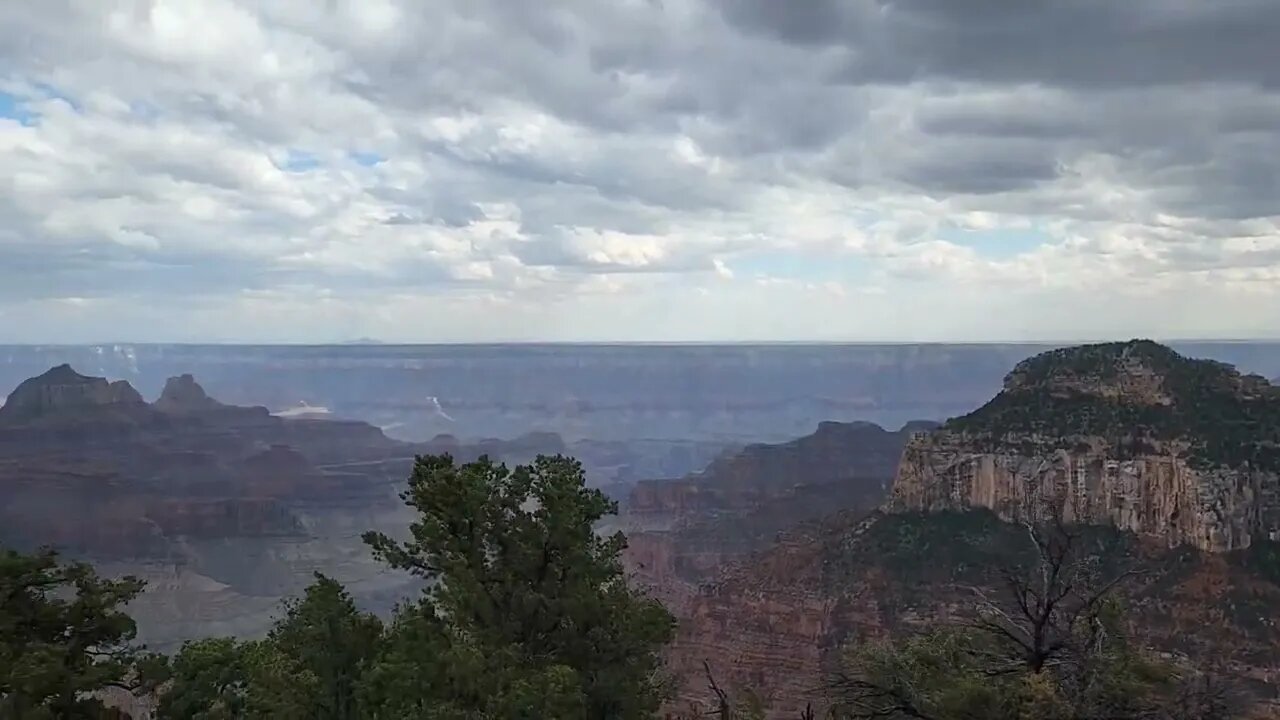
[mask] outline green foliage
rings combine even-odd
[[[849,673],[836,683],[835,716],[842,717],[908,716],[913,712],[932,718],[1009,718],[1016,693],[1016,685],[1005,676],[988,677],[980,662],[974,636],[955,629],[944,629],[899,643],[884,641],[860,646],[850,652],[846,660]]]
[[[1106,620],[1108,630],[1086,656],[1036,671],[1019,664],[1010,665],[1010,649],[995,634],[958,627],[946,627],[901,641],[872,643],[850,650],[845,660],[846,673],[836,685],[833,717],[846,719],[880,717],[897,718],[925,717],[934,720],[1078,720],[1097,718],[1171,717],[1159,714],[1174,698],[1176,669],[1135,649],[1124,632],[1119,612]]]
[[[864,533],[852,539],[858,544],[856,552],[842,552],[834,559],[849,562],[873,562],[891,569],[902,580],[975,580],[1004,563],[1029,559],[1031,548],[1025,532],[1017,527],[1001,521],[994,513],[984,510],[966,512],[916,513],[896,513],[879,517]],[[853,576],[849,570],[833,573],[838,576]]]
[[[196,720],[220,720],[236,718],[346,720],[362,717],[357,710],[357,683],[365,667],[377,649],[382,629],[376,617],[360,613],[339,583],[319,574],[301,599],[285,603],[285,613],[263,641],[239,642],[227,637],[186,643],[174,659],[172,684],[163,695],[159,710],[160,718],[192,718]]]
[[[131,576],[117,580],[101,579],[88,564],[60,562],[55,552],[46,550],[30,556],[3,549],[0,553],[0,718],[96,718],[104,715],[103,705],[89,694],[113,686],[142,691],[163,677],[163,664],[134,645],[135,623],[120,607],[141,593],[143,582]]]
[[[418,458],[404,500],[421,514],[404,543],[373,532],[365,537],[377,555],[392,565],[433,581],[422,601],[400,608],[386,649],[371,670],[366,697],[373,717],[403,717],[410,708],[421,717],[536,718],[637,718],[651,716],[661,701],[658,651],[673,636],[674,618],[658,603],[640,596],[626,584],[620,558],[626,539],[620,534],[598,537],[594,525],[617,507],[599,491],[586,488],[580,463],[564,457],[540,457],[531,464],[510,470],[485,458],[459,466],[448,456]]]
[[[193,720],[228,720],[245,717],[246,698],[248,691],[248,649],[251,643],[240,643],[231,638],[212,638],[185,643],[172,661],[171,682],[162,695],[158,713],[160,718],[189,718]]]
[[[350,720],[357,717],[356,688],[360,675],[377,650],[382,632],[382,624],[376,617],[359,612],[348,593],[334,580],[317,573],[315,582],[307,589],[303,599],[286,603],[286,615],[272,630],[265,644],[271,648],[271,654],[258,664],[268,672],[267,676],[281,679],[287,683],[292,677],[308,677],[317,690],[306,704],[305,717],[321,720]]]
[[[1016,366],[1004,391],[976,411],[949,421],[945,428],[988,440],[989,450],[1009,449],[1026,453],[1047,451],[1074,437],[1093,436],[1109,439],[1113,456],[1123,458],[1148,452],[1155,442],[1182,440],[1191,442],[1187,458],[1199,466],[1280,470],[1280,392],[1258,377],[1243,377],[1230,366],[1213,361],[1186,358],[1150,340],[1071,347],[1043,353]],[[1089,391],[1113,383],[1136,368],[1159,379],[1161,391],[1170,403],[1140,401],[1124,395]]]
[[[964,511],[908,512],[877,515],[864,531],[852,534],[834,546],[837,550],[825,558],[825,575],[834,585],[850,577],[860,577],[870,565],[878,568],[905,593],[899,600],[913,600],[912,589],[917,586],[925,590],[937,583],[984,584],[999,580],[1001,568],[1030,566],[1036,562],[1035,547],[1024,527],[1002,521],[994,512],[985,508]],[[1085,526],[1074,529],[1082,548],[1112,573],[1120,573],[1132,559],[1134,538],[1113,528],[1098,526]]]

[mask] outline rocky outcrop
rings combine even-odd
[[[905,450],[894,484],[891,507],[900,510],[957,510],[988,507],[1007,520],[1044,520],[1058,516],[1073,522],[1116,526],[1171,547],[1186,544],[1212,553],[1245,548],[1258,539],[1280,539],[1280,392],[1259,376],[1242,375],[1216,362],[1186,359],[1154,343],[1136,341],[1053,351],[1020,363],[1007,378],[1004,390],[983,408],[951,421],[939,431],[915,437]]]
[[[215,410],[224,406],[219,402],[208,396],[204,389],[195,380],[191,374],[184,374],[179,376],[169,378],[166,382],[160,396],[153,405],[156,409],[169,413],[200,413]]]
[[[718,501],[713,488],[705,487],[695,477],[671,480],[653,479],[640,480],[631,486],[626,503],[626,509],[629,515],[635,519],[652,518],[660,523],[674,521],[679,518],[686,518],[697,513],[711,510]]]
[[[127,381],[108,382],[105,378],[82,376],[66,364],[54,367],[40,376],[24,381],[10,394],[0,409],[0,425],[13,425],[35,421],[54,416],[65,417],[105,410],[135,411],[145,407],[145,401]]]

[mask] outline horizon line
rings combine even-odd
[[[998,345],[1079,345],[1147,339],[1164,344],[1208,343],[1235,344],[1280,343],[1280,337],[1229,338],[1201,337],[1162,338],[1149,336],[1119,338],[948,340],[875,339],[865,340],[802,339],[788,340],[498,340],[454,341],[381,341],[372,339],[356,341],[271,341],[263,342],[231,340],[185,341],[129,341],[125,340],[68,342],[0,342],[0,347],[17,348],[60,348],[112,346],[258,347],[449,347],[550,346],[579,347],[602,346],[678,346],[701,347],[736,346],[916,346],[924,345],[963,346]]]

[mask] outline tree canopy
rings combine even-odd
[[[52,549],[25,556],[11,550],[0,550],[0,717],[33,720],[48,718],[99,718],[107,712],[104,704],[93,694],[113,686],[134,690],[149,688],[160,662],[134,643],[136,624],[121,607],[141,591],[144,583],[132,576],[115,580],[100,578],[88,563],[63,563]]]
[[[431,582],[422,600],[399,609],[392,634],[404,633],[415,641],[390,643],[390,651],[373,669],[379,686],[404,686],[403,679],[425,674],[433,678],[431,692],[448,698],[440,717],[491,717],[636,718],[652,716],[661,701],[658,652],[673,636],[674,618],[658,603],[640,595],[626,583],[620,555],[626,543],[623,534],[598,536],[594,525],[617,507],[598,490],[587,488],[580,463],[565,457],[542,457],[511,470],[486,458],[458,466],[449,456],[419,457],[403,498],[420,513],[404,542],[373,532],[365,537],[378,557]],[[416,708],[430,703],[430,698],[373,693],[373,704],[391,718],[411,701]],[[442,669],[436,655],[451,659]]]

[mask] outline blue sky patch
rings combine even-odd
[[[21,124],[25,126],[34,126],[39,116],[28,107],[26,100],[11,93],[0,91],[0,117],[17,120]]]
[[[293,148],[288,149],[286,157],[280,167],[284,170],[290,172],[306,172],[318,168],[321,164],[320,160],[315,154]]]
[[[371,167],[385,161],[387,159],[379,154],[374,152],[358,151],[351,151],[349,154],[352,159],[359,164],[367,167]]]
[[[940,239],[958,245],[971,248],[983,257],[995,260],[1009,259],[1032,251],[1053,241],[1044,231],[1034,227],[1026,228],[1007,228],[972,230],[955,227],[941,227],[935,235]]]

